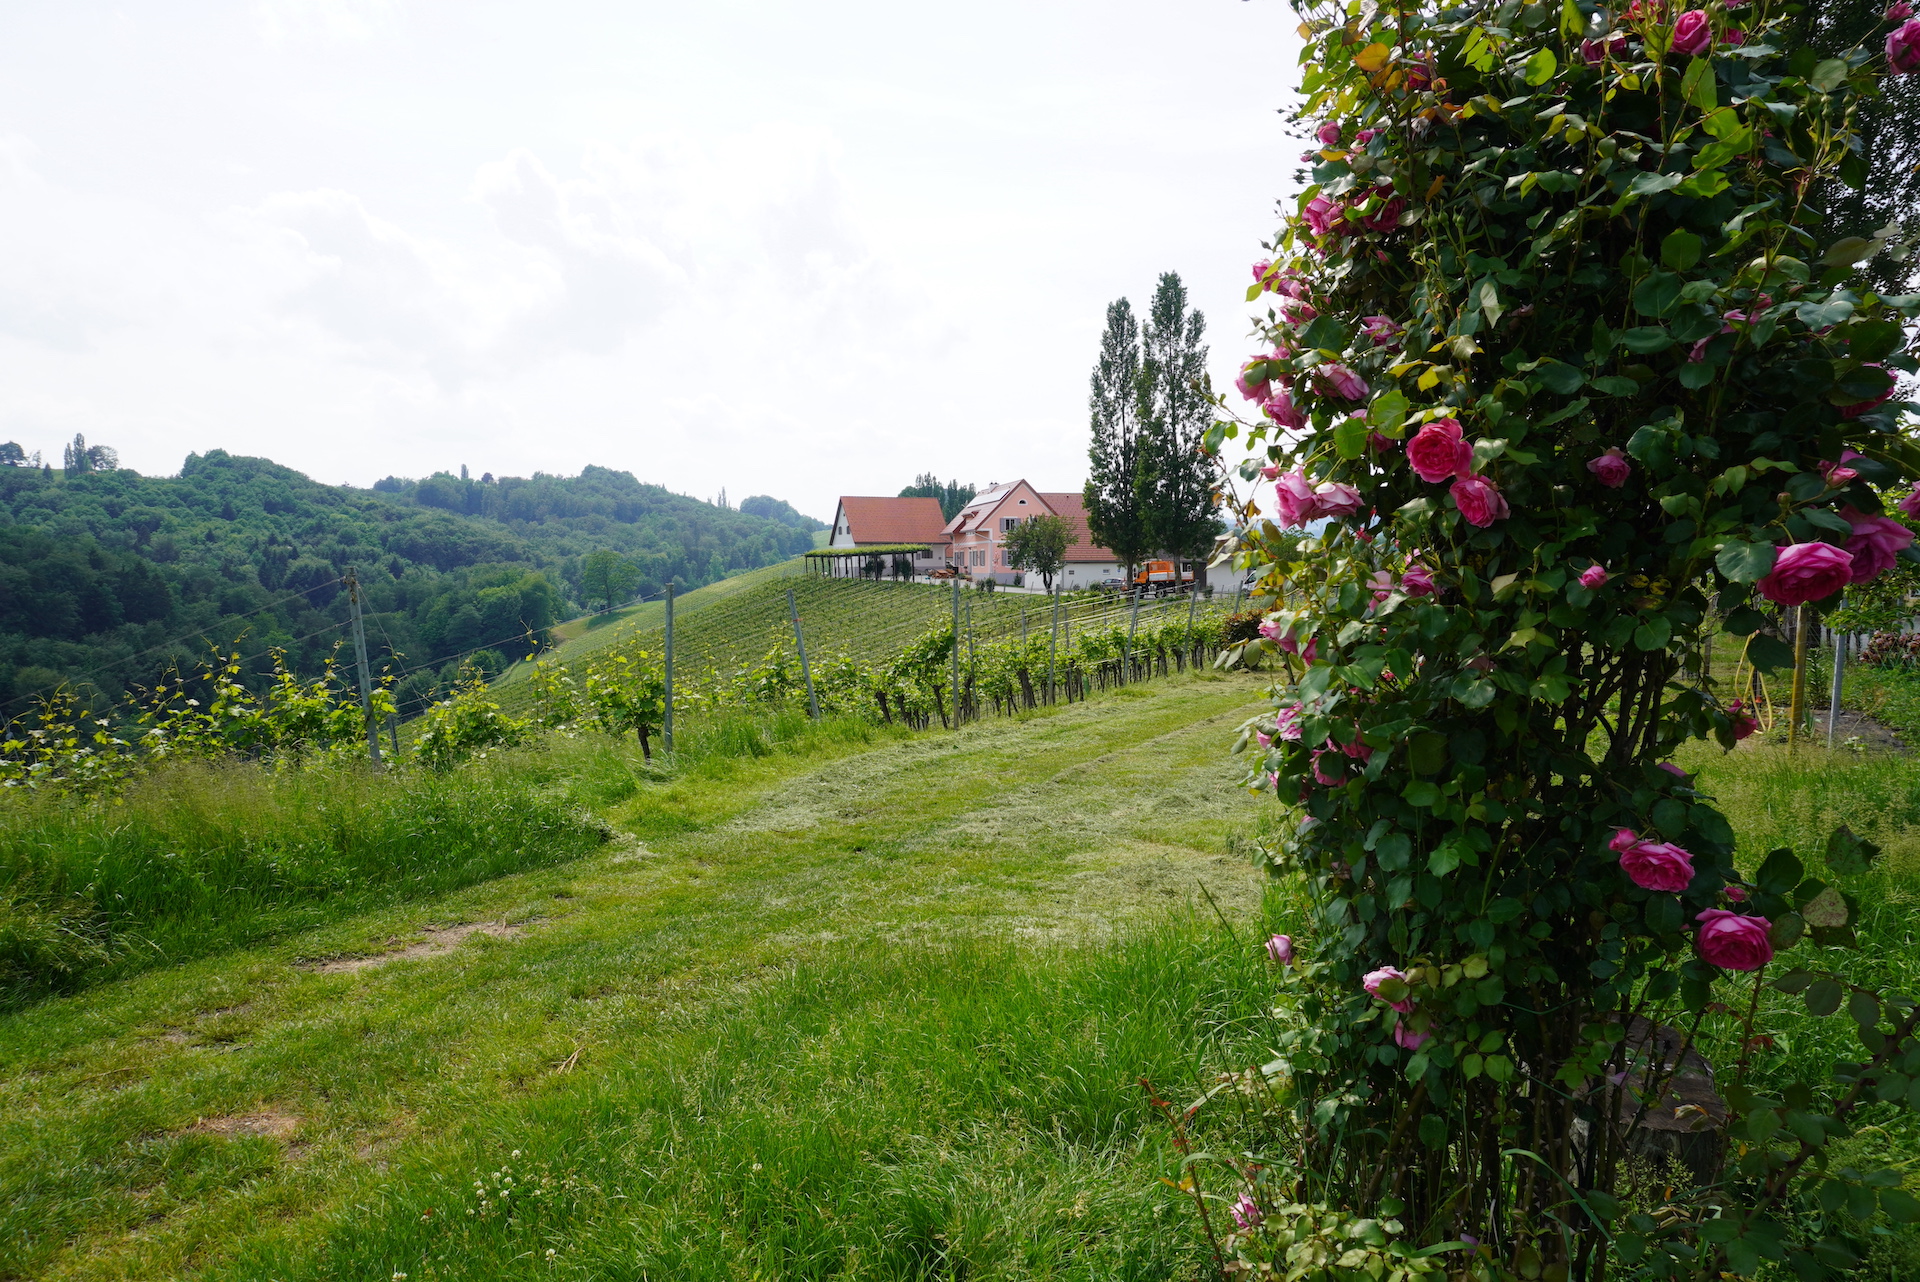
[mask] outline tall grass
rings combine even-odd
[[[281,768],[239,760],[168,765],[110,796],[88,798],[12,795],[0,807],[0,991],[12,997],[208,953],[314,924],[383,902],[433,895],[520,869],[576,856],[605,840],[605,830],[541,777],[502,758],[442,777],[418,771],[375,774],[361,767]]]

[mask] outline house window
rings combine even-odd
[[[985,550],[974,550],[972,553],[971,564],[975,566],[984,566],[986,563],[986,554]]]
[[[1010,532],[1019,526],[1024,518],[1017,517],[1001,518],[1000,527],[1002,533]]]

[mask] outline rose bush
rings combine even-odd
[[[1286,1138],[1236,1167],[1251,1208],[1220,1246],[1239,1269],[1290,1272],[1325,1222],[1369,1224],[1366,1266],[1413,1277],[1449,1250],[1470,1276],[1570,1278],[1750,1274],[1772,1259],[1806,1275],[1858,1256],[1859,1235],[1800,1208],[1835,1198],[1904,1220],[1920,1210],[1885,1174],[1821,1167],[1864,1096],[1901,1100],[1920,1067],[1915,1005],[1857,991],[1847,1002],[1867,1057],[1777,1098],[1727,1077],[1727,1162],[1660,1217],[1624,1211],[1626,1158],[1646,1142],[1641,1119],[1673,1066],[1628,1030],[1696,1026],[1718,983],[1765,981],[1773,953],[1799,947],[1808,966],[1771,981],[1831,1014],[1845,990],[1812,952],[1850,939],[1847,899],[1779,850],[1741,876],[1727,819],[1666,758],[1694,737],[1731,745],[1756,729],[1747,708],[1692,672],[1718,621],[1763,669],[1791,661],[1755,600],[1818,610],[1912,551],[1905,529],[1885,520],[1877,489],[1920,474],[1892,381],[1917,369],[1904,338],[1920,297],[1878,297],[1855,271],[1898,238],[1823,240],[1824,194],[1867,176],[1850,116],[1883,76],[1920,69],[1920,36],[1896,21],[1839,59],[1790,44],[1773,9],[1712,6],[1471,3],[1445,10],[1360,0],[1302,7],[1304,114],[1313,178],[1255,271],[1255,286],[1314,309],[1272,307],[1242,383],[1259,416],[1220,422],[1208,443],[1251,446],[1238,555],[1261,570],[1268,626],[1239,653],[1282,662],[1275,711],[1246,727],[1251,783],[1293,810],[1262,858],[1304,882],[1315,907],[1275,979],[1294,1018],[1260,1078],[1274,1088]],[[1858,871],[1872,851],[1840,834],[1827,855],[1838,872]],[[1313,538],[1282,531],[1325,519]]]

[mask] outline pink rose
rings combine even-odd
[[[1724,892],[1729,901],[1738,903],[1743,902],[1748,898],[1748,891],[1742,886],[1729,884],[1724,888]]]
[[[1724,43],[1730,46],[1739,46],[1744,44],[1745,38],[1744,28],[1730,27],[1725,30],[1722,38]],[[1743,6],[1739,4],[1731,4],[1727,6],[1730,11]]]
[[[1590,590],[1596,590],[1603,586],[1611,577],[1602,565],[1594,564],[1581,573],[1578,580],[1581,586]]]
[[[1858,470],[1846,466],[1847,462],[1864,456],[1850,449],[1844,449],[1838,462],[1822,460],[1818,463],[1818,469],[1830,488],[1842,488],[1859,477]]]
[[[1614,836],[1610,839],[1608,849],[1615,853],[1622,854],[1639,843],[1639,839],[1635,831],[1624,827],[1616,830]]]
[[[1674,24],[1672,48],[1677,53],[1697,56],[1706,52],[1711,48],[1713,42],[1709,16],[1703,11],[1693,10],[1681,14]]]
[[[1483,477],[1468,475],[1455,481],[1449,492],[1462,516],[1473,526],[1483,528],[1510,515],[1509,507],[1497,487]]]
[[[1396,1019],[1393,1030],[1393,1039],[1398,1046],[1409,1051],[1416,1050],[1431,1037],[1430,1033],[1413,1031],[1403,1022]]]
[[[1399,218],[1405,210],[1406,204],[1405,199],[1393,194],[1391,186],[1381,186],[1372,194],[1381,200],[1381,206],[1371,214],[1361,215],[1357,211],[1369,201],[1367,197],[1356,201],[1354,211],[1350,218],[1357,218],[1360,225],[1371,231],[1382,232],[1390,230],[1397,226]]]
[[[1263,638],[1272,641],[1277,641],[1285,635],[1285,625],[1276,619],[1265,619],[1257,627],[1258,634]]]
[[[1285,965],[1291,964],[1294,956],[1293,942],[1289,936],[1284,934],[1275,934],[1266,942],[1266,951],[1271,960],[1278,964]]]
[[[1912,491],[1898,502],[1897,507],[1903,514],[1915,517],[1920,517],[1920,482],[1916,482]]]
[[[1380,134],[1379,130],[1365,129],[1358,132],[1356,136],[1356,146],[1364,147]]]
[[[1424,482],[1435,483],[1466,475],[1472,461],[1472,446],[1464,441],[1461,425],[1453,418],[1443,418],[1425,424],[1408,443],[1406,448],[1409,464]]]
[[[1885,50],[1890,69],[1895,74],[1909,74],[1920,68],[1920,19],[1910,19],[1886,37]]]
[[[1299,642],[1289,637],[1281,639],[1278,643],[1278,648],[1287,653],[1299,655],[1305,663],[1312,664],[1317,660],[1317,641],[1309,636],[1303,650]],[[1297,734],[1291,737],[1298,738]]]
[[[1370,315],[1362,318],[1360,328],[1374,346],[1397,345],[1398,340],[1403,331],[1403,327],[1385,315]]]
[[[1653,891],[1676,893],[1685,891],[1693,880],[1694,872],[1689,852],[1671,843],[1642,841],[1622,852],[1619,860],[1621,868],[1639,887]]]
[[[1250,1193],[1242,1193],[1238,1199],[1229,1209],[1237,1229],[1244,1231],[1258,1227],[1264,1221],[1264,1215]]]
[[[1346,756],[1364,763],[1369,761],[1375,750],[1360,737],[1359,727],[1354,727],[1355,739],[1346,743],[1338,743],[1330,737],[1327,742],[1329,746],[1336,748]]]
[[[1370,431],[1367,438],[1368,448],[1376,452],[1382,452],[1390,448],[1395,444],[1392,439],[1378,432]]]
[[[1267,276],[1273,265],[1270,260],[1257,260],[1252,265],[1252,275],[1255,282],[1261,284],[1263,288],[1271,288],[1271,282],[1267,281]]]
[[[1325,197],[1316,195],[1309,202],[1301,213],[1313,235],[1317,237],[1324,236],[1334,229],[1340,220],[1343,212],[1339,205]]]
[[[1313,778],[1324,786],[1334,786],[1342,782],[1341,766],[1338,759],[1340,754],[1336,751],[1322,748],[1314,750],[1311,758]],[[1335,759],[1331,772],[1322,766],[1323,759],[1330,756]]]
[[[1755,971],[1772,960],[1774,953],[1769,937],[1771,923],[1765,918],[1739,914],[1723,909],[1707,909],[1697,915],[1696,920],[1702,923],[1698,935],[1698,948],[1703,959],[1722,970]]]
[[[1326,391],[1350,401],[1361,401],[1366,399],[1370,390],[1366,381],[1343,364],[1333,363],[1319,366],[1315,372],[1317,383]]]
[[[1736,698],[1728,706],[1726,711],[1730,721],[1732,737],[1737,741],[1750,737],[1758,731],[1758,722],[1746,710],[1742,700]]]
[[[1606,40],[1587,39],[1582,41],[1580,51],[1583,60],[1590,65],[1599,65],[1609,51],[1617,57],[1626,54],[1627,42],[1625,35],[1617,34]]]
[[[1270,390],[1270,375],[1267,371],[1266,364],[1268,357],[1255,357],[1242,366],[1235,383],[1245,399],[1260,402],[1266,399]],[[1248,372],[1257,367],[1260,371],[1261,377],[1256,381],[1249,381]]]
[[[1283,298],[1279,305],[1279,313],[1289,324],[1300,325],[1311,321],[1319,315],[1316,308],[1303,299],[1288,296]]]
[[[1391,966],[1386,966],[1368,973],[1363,978],[1363,987],[1369,995],[1379,998],[1379,989],[1383,981],[1390,979],[1406,982],[1408,977],[1396,968]],[[1404,1014],[1411,1013],[1413,1005],[1410,994],[1406,999],[1388,1004],[1397,1012]]]
[[[1889,22],[1902,22],[1914,15],[1911,5],[1904,0],[1897,0],[1897,2],[1889,6],[1884,13],[1884,19]]]
[[[1915,534],[1899,522],[1884,516],[1871,516],[1860,513],[1849,507],[1843,507],[1840,513],[1854,529],[1846,547],[1852,563],[1851,583],[1869,582],[1894,565],[1898,553],[1914,542]]]
[[[1303,428],[1307,422],[1305,414],[1294,404],[1290,392],[1283,388],[1270,396],[1262,405],[1262,412],[1279,426],[1297,430]]]
[[[1781,605],[1796,606],[1829,596],[1845,587],[1853,579],[1854,563],[1849,553],[1831,544],[1817,541],[1778,548],[1774,569],[1755,584],[1761,595]]]
[[[1364,506],[1356,487],[1342,483],[1329,483],[1315,492],[1313,517],[1346,517],[1356,513]]]
[[[1403,574],[1400,583],[1401,590],[1409,597],[1416,598],[1437,595],[1438,589],[1432,579],[1430,571],[1422,565],[1416,563],[1409,565]]]
[[[1877,396],[1867,400],[1853,403],[1840,407],[1841,416],[1846,419],[1854,419],[1889,400],[1894,390],[1892,383]],[[1884,370],[1884,366],[1873,362],[1864,363],[1863,368],[1872,368]],[[1920,26],[1920,22],[1908,25]]]
[[[1282,476],[1276,484],[1276,497],[1277,513],[1283,526],[1296,528],[1304,525],[1314,517],[1317,496],[1303,471],[1298,469]]]
[[[1658,764],[1660,769],[1683,781],[1690,779],[1688,772],[1671,762],[1663,762]]]
[[[1332,148],[1339,146],[1341,139],[1341,129],[1339,125],[1330,122],[1322,125],[1318,128],[1316,135],[1323,147]]]
[[[1600,483],[1609,488],[1620,488],[1631,475],[1631,466],[1620,447],[1612,447],[1586,464],[1587,469],[1596,476]]]
[[[1303,714],[1303,706],[1296,703],[1281,706],[1276,712],[1275,737],[1291,741],[1298,741],[1301,737],[1300,721]]]

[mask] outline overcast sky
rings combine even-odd
[[[1300,145],[1282,132],[1298,47],[1282,0],[986,0],[955,7],[846,0],[495,3],[337,0],[114,6],[66,0],[9,7],[0,68],[0,435],[51,457],[78,431],[146,474],[176,473],[186,453],[216,448],[273,458],[330,483],[451,470],[570,473],[597,462],[695,496],[772,494],[824,519],[841,493],[893,493],[924,469],[982,484],[1024,476],[1043,488],[1076,488],[1085,476],[1087,382],[1108,301],[1124,294],[1142,308],[1160,271],[1180,271],[1208,318],[1216,382],[1250,352],[1243,290]]]

